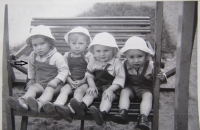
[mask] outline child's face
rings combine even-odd
[[[33,38],[31,41],[33,49],[36,54],[40,56],[43,56],[49,53],[51,45],[50,47],[50,43],[49,43],[46,41],[45,41],[43,37],[36,37],[37,38]]]
[[[79,38],[75,41],[71,41],[70,39],[69,43],[71,50],[72,53],[77,54],[83,54],[81,53],[85,52],[86,48],[87,50],[88,44],[86,38],[83,36],[82,36],[78,37]]]
[[[113,53],[114,49],[111,47],[110,47],[99,45],[94,45],[94,54],[97,60],[101,62],[106,62],[111,60],[114,56],[114,51]]]
[[[125,55],[127,59],[128,63],[131,67],[138,68],[144,65],[147,59],[148,55],[147,53],[137,49],[131,49],[133,50],[129,50],[125,52]]]

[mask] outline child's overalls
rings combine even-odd
[[[87,68],[87,63],[85,59],[85,55],[83,54],[82,53],[81,57],[71,57],[71,53],[69,53],[67,58],[68,62],[69,69],[71,73],[71,79],[75,81],[76,80],[81,80],[85,77],[85,73]]]
[[[42,84],[41,85],[45,88],[46,88],[48,83],[56,77],[58,73],[58,71],[57,67],[49,64],[49,61],[52,56],[47,58],[46,61],[47,62],[40,62],[36,60],[36,58],[37,54],[34,54],[34,62],[36,70],[36,83]]]
[[[141,74],[137,75],[133,75],[129,74],[126,66],[127,62],[127,60],[124,65],[125,69],[126,76],[125,87],[129,88],[129,90],[130,90],[140,98],[141,98],[142,94],[145,92],[151,92],[152,94],[153,86],[153,78],[147,79],[145,76],[146,71],[149,65],[149,60],[147,60],[145,64]]]
[[[93,73],[93,74],[95,78],[94,77],[95,84],[98,89],[98,97],[101,97],[103,92],[108,88],[110,87],[108,86],[111,86],[113,81],[115,77],[110,74],[107,70],[107,69],[110,65],[111,64],[107,64],[104,69],[105,70],[95,70]]]

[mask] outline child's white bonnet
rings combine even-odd
[[[143,51],[151,55],[154,55],[152,51],[148,48],[146,43],[144,39],[136,36],[132,36],[134,37],[130,37],[126,42],[123,48],[121,48],[120,52],[123,54],[127,51],[131,49],[138,49]]]
[[[29,42],[29,41],[32,36],[39,35],[45,36],[50,38],[54,40],[55,40],[55,39],[51,33],[51,31],[48,27],[43,25],[40,25],[32,28],[30,33],[26,41],[28,44]]]
[[[67,40],[69,40],[68,36],[69,38],[69,34],[74,33],[82,33],[86,35],[90,38],[90,42],[92,42],[92,40],[88,30],[86,28],[78,26],[79,27],[76,27],[74,28],[64,35],[64,38],[67,43],[70,42]]]
[[[115,38],[109,33],[105,32],[100,33],[96,34],[94,38],[93,39],[92,43],[90,44],[88,48],[89,48],[89,51],[94,54],[94,47],[92,46],[97,45],[101,45],[115,48],[114,53],[115,53],[114,55],[116,56],[119,50],[119,49],[116,42]]]

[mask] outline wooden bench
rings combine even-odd
[[[64,39],[64,34],[73,28],[77,26],[82,26],[88,29],[90,33],[92,38],[98,33],[103,32],[108,32],[112,34],[116,39],[119,48],[123,47],[124,44],[127,39],[132,36],[139,36],[145,39],[148,37],[151,32],[150,28],[150,17],[146,16],[137,16],[135,17],[87,17],[65,18],[33,18],[31,22],[31,26],[44,25],[49,26],[51,30],[53,35],[56,39],[56,47],[59,52],[63,54],[67,51],[69,51],[69,47],[66,43]],[[15,78],[14,73],[12,67],[13,67],[25,74],[27,74],[27,69],[21,66],[17,66],[14,64],[15,60],[19,57],[29,48],[25,45],[22,49],[14,54],[9,55],[8,49],[7,48],[8,58],[7,56],[9,62],[8,66],[11,66],[9,72],[12,83],[9,88],[12,89],[12,87],[19,85],[24,85],[26,81],[19,80]],[[15,110],[11,110],[11,114],[14,116],[22,116],[21,127],[22,130],[27,129],[28,117],[35,117],[30,111],[23,113]],[[130,108],[128,112],[130,121],[137,121],[139,113],[140,102],[131,102]],[[106,118],[107,122],[111,120],[111,116],[117,113],[119,109],[118,106],[118,101],[113,103],[112,108]],[[158,112],[159,108],[155,108],[157,109],[152,110],[148,119],[151,122],[153,122],[153,118],[158,120],[158,115],[153,114]],[[93,120],[93,118],[88,110],[84,118],[81,122],[81,129],[84,129],[84,120]],[[51,118],[51,115],[42,112],[36,117],[47,118]],[[153,102],[154,106],[158,106],[159,96],[159,92],[155,95],[154,93],[154,99],[158,99]],[[151,125],[152,129],[156,130],[158,127],[158,123],[152,123]],[[99,107],[100,101],[96,101],[92,104]],[[75,114],[74,119],[76,120],[80,120]],[[150,43],[148,41],[148,46],[153,50]],[[154,89],[160,89],[158,84]],[[11,91],[9,95],[12,95]],[[162,90],[165,91],[165,89]],[[156,54],[159,55],[161,54]]]

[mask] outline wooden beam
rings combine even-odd
[[[160,81],[157,77],[158,74],[160,70],[161,58],[161,52],[162,38],[162,34],[163,18],[163,2],[157,2],[156,5],[156,24],[155,22],[156,26],[154,27],[156,27],[155,31],[156,35],[155,46],[155,55],[154,70],[154,90],[153,92],[154,96],[153,111],[154,109],[153,118],[153,130],[158,130],[159,120],[159,105],[160,89]]]
[[[11,75],[12,73],[11,69],[12,69],[9,63],[8,64],[8,60],[10,60],[9,47],[9,43],[8,20],[8,5],[6,5],[5,8],[4,26],[4,31],[3,48],[3,79],[3,98],[4,106],[3,104],[5,111],[6,109],[6,120],[5,118],[7,125],[7,129],[10,130],[15,129],[15,125],[14,116],[12,111],[10,107],[7,103],[7,98],[12,95],[12,84]]]
[[[175,122],[174,129],[177,130],[181,130],[188,129],[188,109],[189,89],[189,83],[190,69],[191,59],[194,37],[194,24],[196,23],[195,19],[195,10],[197,2],[193,1],[189,2],[189,1],[185,2],[181,2],[180,10],[179,15],[178,37],[177,48],[176,76],[175,91]]]

